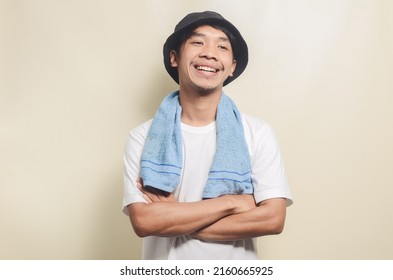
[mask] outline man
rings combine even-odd
[[[245,70],[248,60],[248,48],[240,33],[231,23],[215,12],[190,13],[181,20],[164,45],[164,64],[169,74],[179,85],[179,90],[165,99],[153,119],[132,130],[126,146],[125,161],[124,212],[129,215],[134,230],[138,236],[143,237],[143,259],[258,259],[255,238],[264,235],[279,234],[283,230],[287,206],[292,202],[279,149],[270,127],[265,123],[252,117],[238,112],[236,106],[223,92],[223,87],[238,77]]]

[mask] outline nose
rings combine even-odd
[[[200,54],[200,57],[203,57],[207,59],[212,59],[217,60],[217,48],[212,44],[205,44],[205,45],[202,50]]]

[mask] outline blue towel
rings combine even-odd
[[[253,194],[253,188],[251,178],[251,165],[247,146],[244,137],[242,122],[240,114],[233,101],[223,93],[218,106],[216,118],[217,138],[216,151],[210,169],[207,182],[203,194],[203,198],[212,198],[227,194]],[[183,165],[181,125],[181,107],[179,103],[179,92],[177,91],[169,95],[164,99],[156,113],[149,131],[147,137],[141,159],[141,176],[145,186],[149,186],[167,192],[173,192],[179,184]]]

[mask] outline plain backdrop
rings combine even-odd
[[[279,141],[295,203],[288,210],[286,227],[281,235],[258,238],[261,259],[393,259],[393,253],[393,174],[393,1],[373,0],[204,0],[193,1],[171,0],[120,0],[106,1],[84,0],[2,0],[0,6],[0,259],[140,259],[141,241],[133,232],[128,219],[121,211],[123,180],[123,150],[129,130],[152,117],[163,97],[177,88],[163,67],[162,44],[184,14],[194,11],[215,10],[235,24],[248,42],[250,55],[249,65],[243,75],[224,89],[242,111],[264,120],[272,126]]]

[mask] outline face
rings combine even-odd
[[[232,74],[236,66],[230,41],[224,32],[209,26],[202,26],[195,29],[191,37],[185,40],[181,46],[179,53],[171,52],[171,67],[178,67],[180,89],[191,90],[207,93],[214,91],[221,91],[225,80]]]

